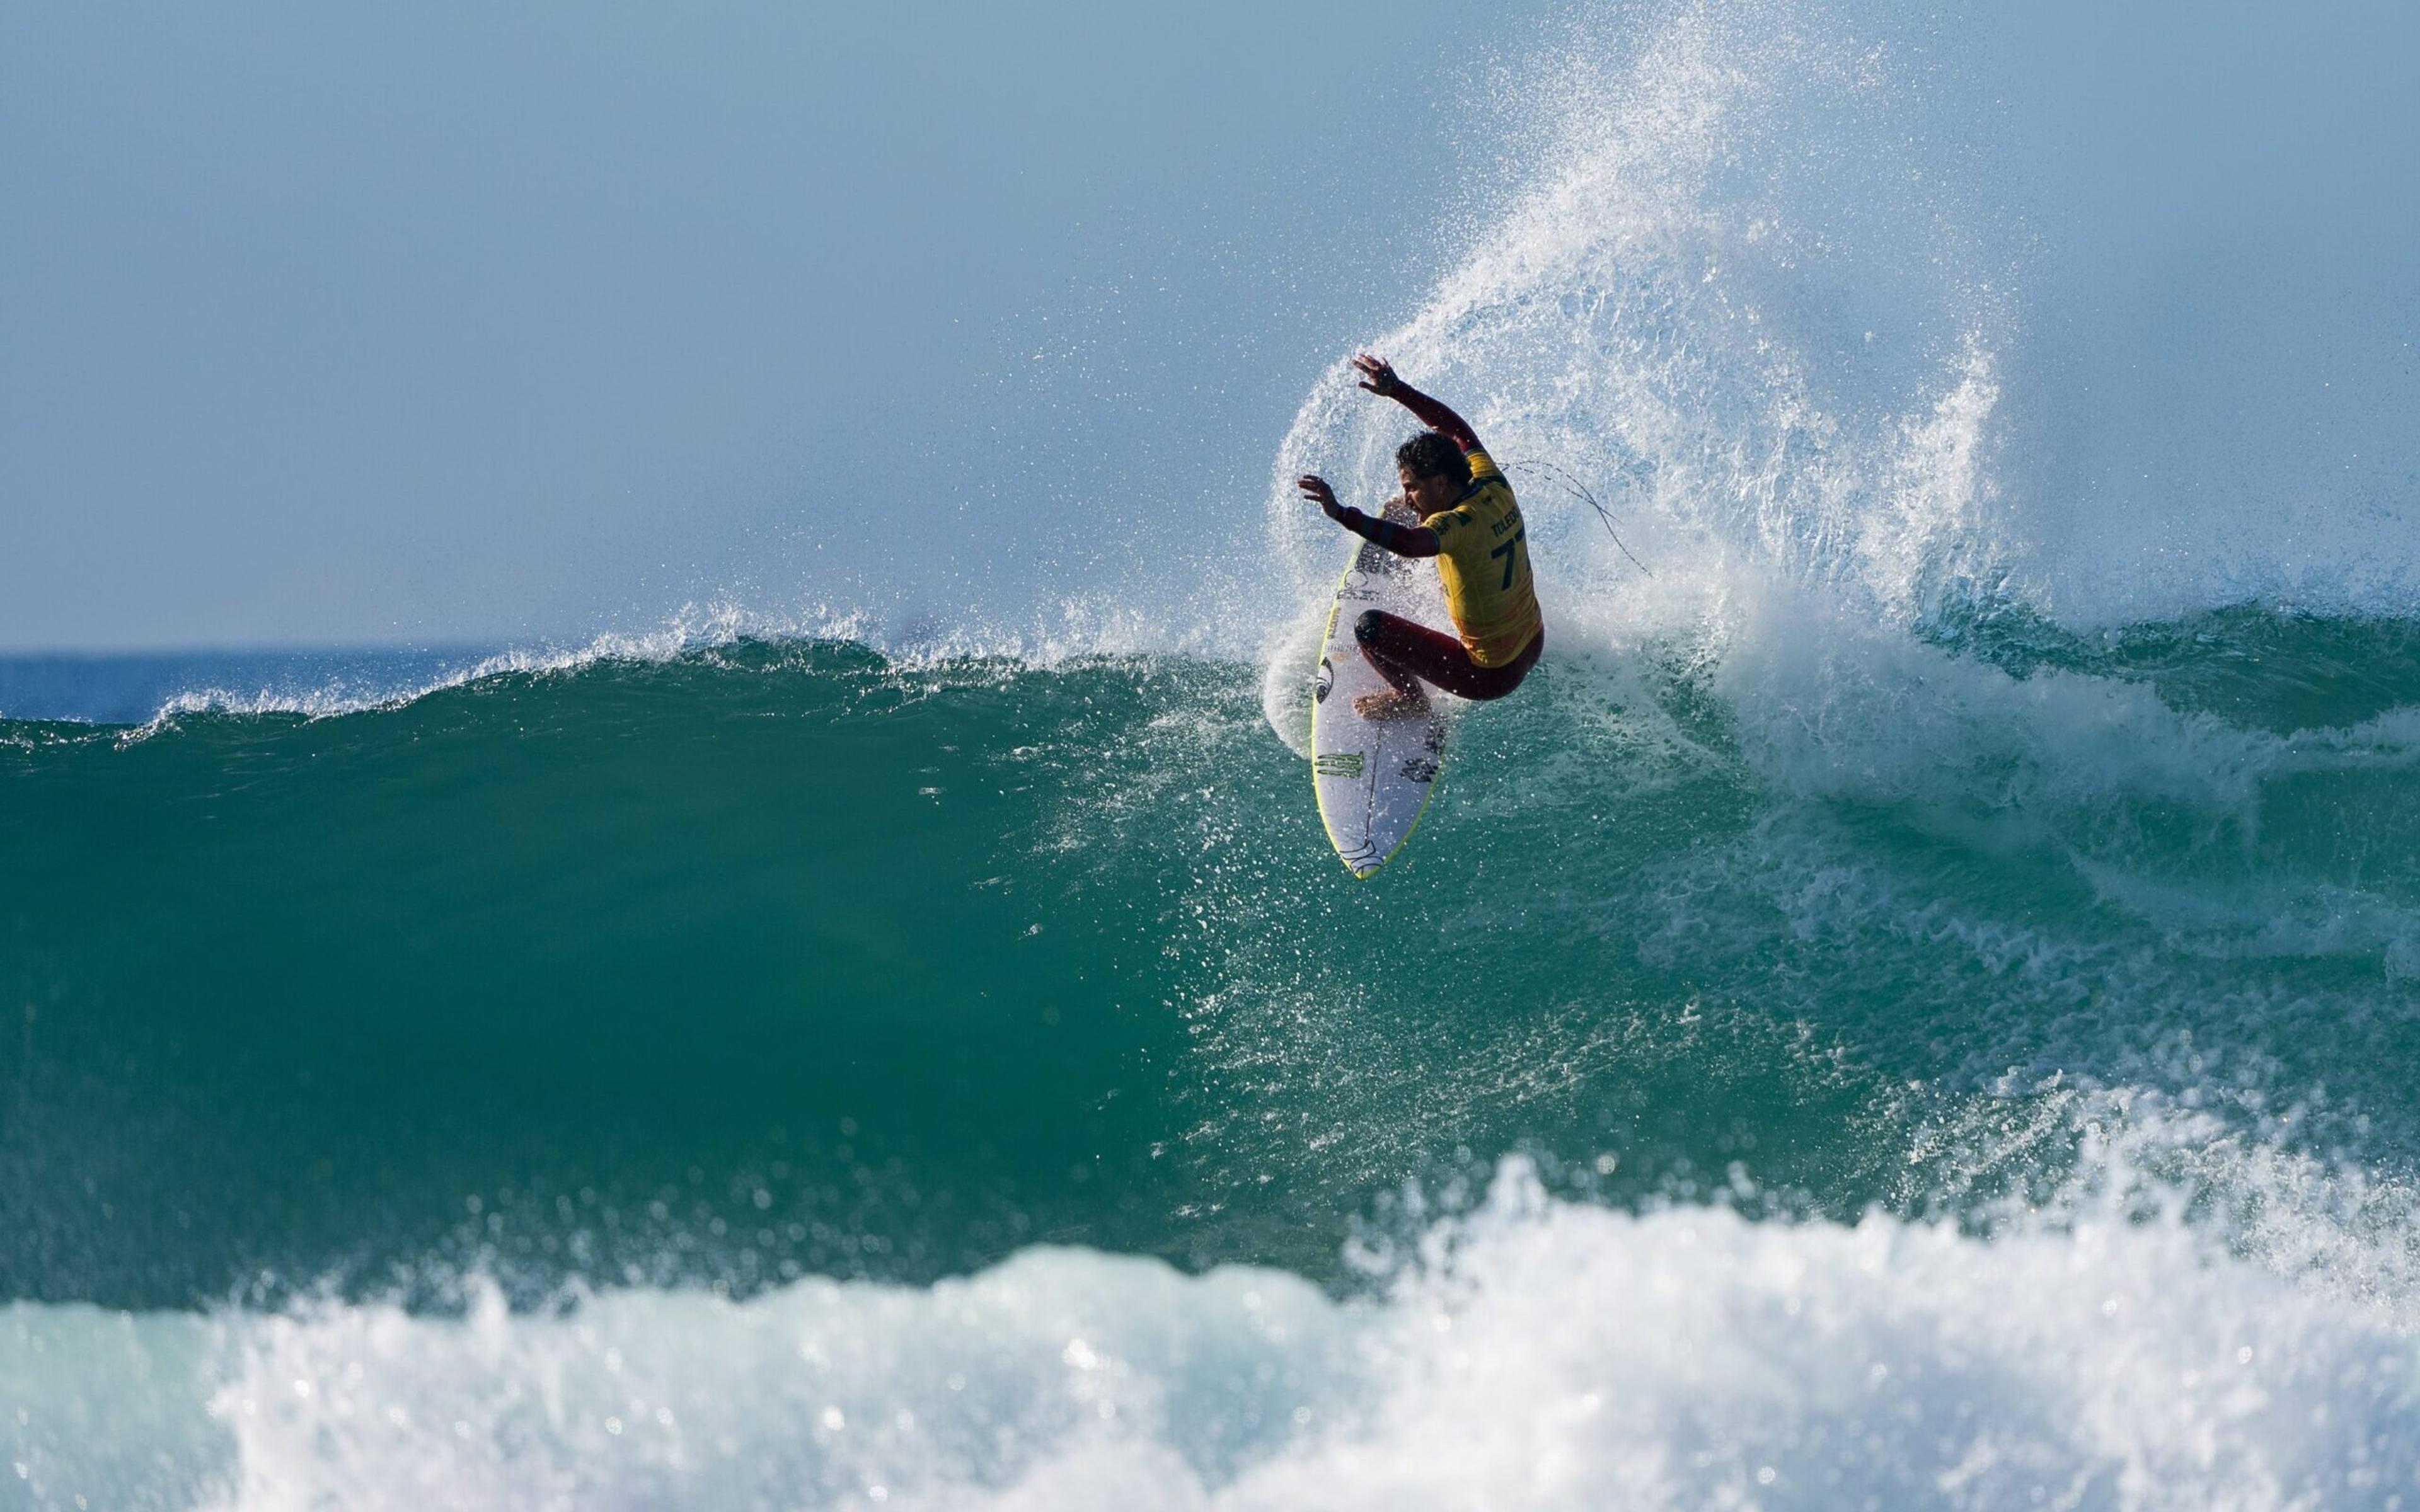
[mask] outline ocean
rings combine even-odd
[[[1860,39],[1785,8],[1676,8],[1566,38],[1448,277],[1369,345],[1468,413],[1522,491],[1553,649],[1515,698],[1460,708],[1439,792],[1412,843],[1372,880],[1347,875],[1321,832],[1305,760],[1310,648],[1348,547],[1292,496],[1304,470],[1373,494],[1405,425],[1334,373],[1305,399],[1229,554],[1176,568],[1146,605],[1078,595],[1021,624],[721,606],[597,640],[422,651],[14,659],[0,673],[0,1507],[2397,1508],[2420,1490],[2420,617],[2402,494],[2341,525],[2280,503],[2091,513],[2031,492],[2024,297],[2001,276],[1935,144],[1889,128],[1922,101]],[[2191,523],[2190,561],[2133,547]]]

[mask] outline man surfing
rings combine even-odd
[[[1366,717],[1392,717],[1422,713],[1428,705],[1423,683],[1472,701],[1499,699],[1517,688],[1543,651],[1543,622],[1534,594],[1522,517],[1509,485],[1467,424],[1449,407],[1404,383],[1384,359],[1358,354],[1352,360],[1363,389],[1400,403],[1429,428],[1399,446],[1396,456],[1403,492],[1376,517],[1339,503],[1330,486],[1318,475],[1303,475],[1296,485],[1329,518],[1394,555],[1435,559],[1458,640],[1381,609],[1365,610],[1355,622],[1354,637],[1366,660],[1394,689],[1356,698],[1354,709]],[[1419,524],[1387,518],[1400,508]]]

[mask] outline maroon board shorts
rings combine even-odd
[[[1406,619],[1373,609],[1361,613],[1354,624],[1355,640],[1371,664],[1394,687],[1406,695],[1419,696],[1422,681],[1461,698],[1481,701],[1498,699],[1515,690],[1543,652],[1543,627],[1512,662],[1487,668],[1473,662],[1466,648],[1457,640]]]

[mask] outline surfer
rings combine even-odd
[[[1396,457],[1402,490],[1376,517],[1340,503],[1328,483],[1317,475],[1303,475],[1296,485],[1332,520],[1395,555],[1436,559],[1447,607],[1459,639],[1376,609],[1362,612],[1354,625],[1355,639],[1365,658],[1394,689],[1356,698],[1354,709],[1369,718],[1417,715],[1428,706],[1423,683],[1472,701],[1502,698],[1519,686],[1543,651],[1543,622],[1534,594],[1522,517],[1508,483],[1466,421],[1445,405],[1404,383],[1384,359],[1360,354],[1352,360],[1363,389],[1404,405],[1428,428],[1398,447]]]

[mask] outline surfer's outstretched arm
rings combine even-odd
[[[1305,498],[1316,503],[1330,519],[1395,555],[1418,558],[1439,556],[1442,543],[1435,531],[1425,526],[1407,526],[1341,504],[1326,481],[1315,475],[1303,475],[1296,483]]]
[[[1362,376],[1359,386],[1370,392],[1392,399],[1410,410],[1423,424],[1449,437],[1465,454],[1481,449],[1479,439],[1466,422],[1449,407],[1403,381],[1385,359],[1357,354],[1353,360],[1353,365]]]

